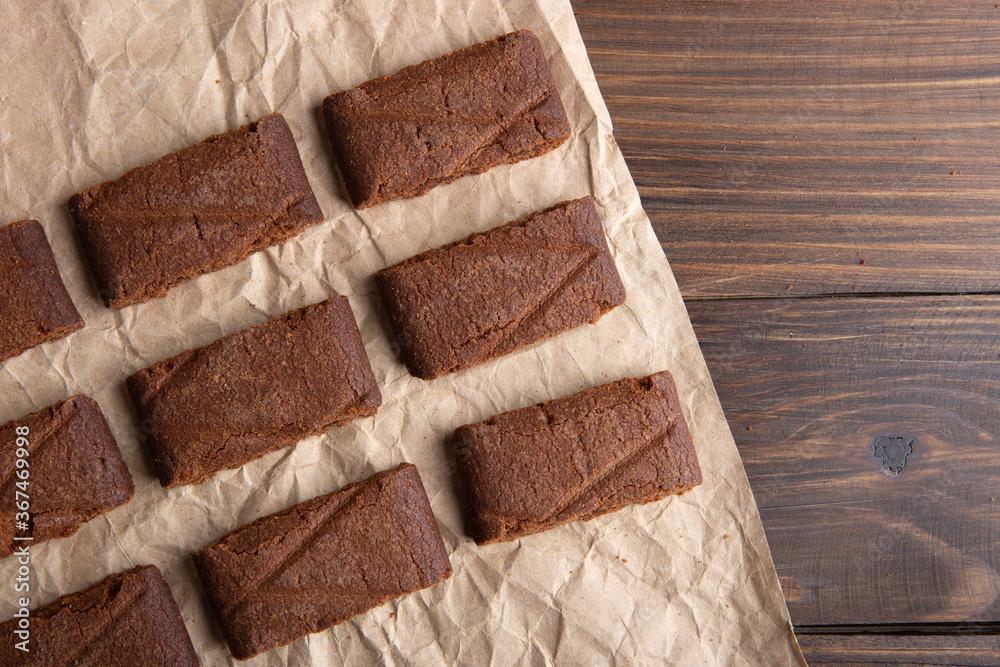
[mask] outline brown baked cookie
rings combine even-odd
[[[429,380],[498,357],[545,338],[598,319],[625,300],[625,291],[608,249],[604,232],[591,197],[560,204],[546,211],[422,254],[377,272],[376,279],[389,320],[395,332],[404,362],[414,376]]]
[[[160,362],[127,378],[126,385],[141,421],[153,467],[164,487],[198,482],[223,469],[236,468],[252,460],[353,419],[374,415],[382,400],[348,300],[341,296],[308,306]]]
[[[189,279],[233,265],[266,248],[283,242],[324,218],[308,182],[291,131],[282,116],[276,112],[248,125],[217,135],[125,174],[118,180],[97,185],[73,196],[68,202],[86,256],[105,304],[116,309],[165,295],[170,288]]]
[[[629,378],[587,390],[574,395],[494,416],[485,421],[460,427],[452,438],[467,509],[466,524],[471,535],[479,545],[514,539],[576,520],[587,520],[633,503],[646,503],[684,492],[703,482],[698,460],[671,374],[665,371],[643,378]]]
[[[36,220],[23,220],[0,227],[0,362],[10,359],[39,344],[62,338],[82,328],[84,323],[66,290],[57,268],[51,248],[41,225]]]
[[[452,575],[451,565],[417,469],[411,464],[403,464],[334,493],[309,500],[284,511],[259,519],[194,554],[193,558],[207,596],[234,658],[243,660],[343,622],[395,598],[432,586]]]
[[[64,596],[41,608],[30,613],[27,644],[28,652],[21,651],[17,646],[23,639],[18,633],[22,619],[15,618],[0,625],[0,664],[45,667],[81,666],[100,667],[194,667],[201,664],[195,652],[176,603],[159,570],[154,565],[145,565],[114,575],[85,590]]]
[[[356,88],[331,95],[324,100],[322,111],[347,190],[359,210],[391,200],[414,197],[465,175],[482,173],[497,165],[513,163],[547,153],[562,144],[570,135],[569,123],[538,38],[528,30],[521,30],[400,70],[397,74],[372,80]]]
[[[134,494],[134,484],[113,436],[97,403],[87,396],[78,395],[0,427],[0,500],[0,557],[7,557],[19,546],[26,544],[36,545],[50,539],[72,535],[85,522],[128,502]],[[24,519],[15,504],[26,496],[29,500],[29,518]],[[17,465],[18,458],[27,458],[27,473]],[[27,457],[17,457],[17,449],[26,444]],[[15,541],[14,536],[31,537],[32,541]],[[28,528],[18,529],[23,522]]]

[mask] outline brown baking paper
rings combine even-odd
[[[84,330],[5,362],[0,371],[0,424],[82,391],[100,402],[136,482],[132,502],[85,525],[76,535],[33,547],[32,607],[135,565],[153,562],[164,572],[204,665],[234,664],[205,603],[189,554],[247,522],[406,461],[414,462],[421,473],[455,569],[451,579],[241,665],[395,664],[399,665],[802,664],[751,491],[673,277],[617,145],[568,0],[457,0],[222,2],[50,0],[34,3],[4,3],[0,113],[4,223],[31,216],[43,222],[71,296],[88,324]],[[377,416],[352,423],[193,486],[163,490],[150,471],[123,380],[137,369],[333,294],[348,295],[385,400]],[[459,425],[624,377],[665,370],[674,372],[704,473],[704,484],[690,493],[508,543],[479,548],[465,536],[448,436]],[[272,112],[283,112],[297,140],[310,180],[327,219],[296,238],[228,269],[182,284],[166,297],[117,311],[103,307],[77,245],[65,203],[73,193],[217,133]],[[460,180],[419,198],[355,212],[340,188],[317,110],[325,95],[521,27],[540,36],[574,131],[568,143],[546,156]],[[595,198],[628,294],[627,303],[598,321],[503,358],[430,383],[408,376],[383,316],[372,278],[378,268],[589,192]],[[15,558],[0,562],[3,619],[13,616]]]

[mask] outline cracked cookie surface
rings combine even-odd
[[[83,249],[105,304],[117,309],[165,295],[169,289],[186,280],[236,264],[256,252],[285,241],[324,218],[307,179],[294,139],[284,118],[276,112],[248,125],[220,134],[127,172],[122,178],[97,185],[73,196],[68,203]]]
[[[23,220],[0,227],[0,362],[14,357],[39,344],[64,337],[84,327],[84,323],[67,292],[58,270],[53,253],[41,224],[34,220]]]
[[[31,507],[29,523],[33,546],[47,540],[74,534],[82,524],[129,501],[134,494],[134,484],[115,440],[97,403],[87,396],[78,395],[0,427],[0,441],[10,445],[0,450],[0,558],[10,555],[19,543],[15,542],[17,473],[15,447],[18,427],[28,427]]]
[[[29,653],[23,653],[14,647],[14,632],[18,622],[17,618],[0,625],[0,663],[52,667],[73,666],[112,667],[195,667],[201,664],[195,652],[176,603],[158,567],[145,565],[114,575],[83,591],[63,596],[31,613]]]
[[[353,419],[374,415],[382,400],[356,322],[346,297],[341,296],[308,306],[222,338],[206,346],[184,352],[133,374],[125,382],[140,419],[152,465],[163,486],[196,483],[219,471],[240,466],[252,460]]]
[[[633,503],[645,503],[688,491],[702,482],[701,470],[671,374],[665,371],[643,378],[627,378],[575,394],[495,416],[487,420],[457,428],[452,441],[467,508],[466,523],[470,534],[479,544],[516,539],[576,520],[587,520]]]
[[[403,464],[336,492],[310,500],[247,525],[194,554],[196,568],[231,651],[236,659],[245,659],[345,621],[397,597],[429,587],[449,577],[453,571],[416,466]]]
[[[361,209],[392,200],[419,196],[437,185],[450,182],[462,176],[481,173],[493,167],[542,155],[561,145],[571,134],[566,114],[537,36],[523,29],[404,69],[393,75],[375,79],[353,89],[333,94],[324,100],[322,111],[347,190],[356,208]]]
[[[510,353],[522,347],[597,319],[625,301],[625,290],[610,253],[593,200],[589,197],[560,204],[546,211],[419,255],[378,272],[376,279],[389,320],[395,332],[404,362],[414,376],[429,380]]]

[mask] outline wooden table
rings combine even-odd
[[[576,15],[627,162],[680,286],[749,475],[799,640],[811,665],[911,664],[1000,665],[1000,8],[994,2],[730,1],[574,0]]]

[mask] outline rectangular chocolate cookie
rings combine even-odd
[[[30,614],[27,633],[22,627],[24,619],[14,618],[0,625],[0,664],[54,667],[86,665],[96,667],[126,667],[146,665],[160,665],[174,667],[195,667],[201,664],[195,652],[176,603],[160,571],[154,565],[145,565],[114,575],[85,590],[63,596]],[[23,652],[17,645],[26,640],[28,652]]]
[[[412,464],[403,464],[328,495],[318,497],[247,525],[193,555],[197,571],[233,656],[242,660],[336,625],[397,597],[432,586],[452,575],[451,564],[417,469]]]
[[[317,435],[353,419],[374,415],[382,400],[359,331],[347,298],[340,296],[293,311],[272,320],[229,335],[203,347],[182,353],[133,374],[125,382],[140,419],[154,471],[164,487],[198,482],[223,469],[234,468],[312,435]]]
[[[377,272],[376,280],[388,317],[400,345],[402,358],[413,375],[428,380],[504,355],[532,343],[599,318],[625,301],[625,291],[611,256],[593,200],[589,197],[560,204],[546,211],[419,255]]]
[[[465,175],[482,173],[497,165],[513,163],[547,153],[562,144],[570,135],[569,123],[537,36],[523,29],[401,70],[396,74],[369,81],[356,88],[331,95],[324,100],[322,111],[346,187],[355,207],[362,209],[392,200],[414,197]]]
[[[452,439],[465,499],[467,529],[478,544],[511,540],[576,520],[587,520],[633,503],[646,503],[684,492],[703,482],[698,460],[671,374],[665,371],[643,378],[629,378],[580,392],[575,395],[504,413],[457,429]]]
[[[95,185],[68,200],[82,246],[105,304],[119,308],[165,295],[170,288],[186,280],[236,264],[260,250],[283,242],[324,218],[308,182],[293,136],[282,115],[274,113],[246,126],[217,135],[146,165],[133,169],[116,181]]]
[[[84,323],[66,290],[57,268],[53,254],[41,224],[34,220],[23,220],[0,227],[0,362],[14,357],[39,344],[62,338],[82,328]]]
[[[73,535],[84,522],[128,502],[134,494],[134,484],[114,438],[97,403],[87,396],[78,395],[0,427],[0,528],[0,557],[9,556],[18,545],[35,544],[51,539]],[[29,518],[24,519],[15,504],[24,497],[18,491],[30,498]],[[20,457],[29,461],[28,473],[16,463]],[[17,456],[18,447],[28,450],[27,458]],[[32,541],[16,541],[14,536],[31,537]],[[27,529],[15,530],[20,523],[27,523]]]

